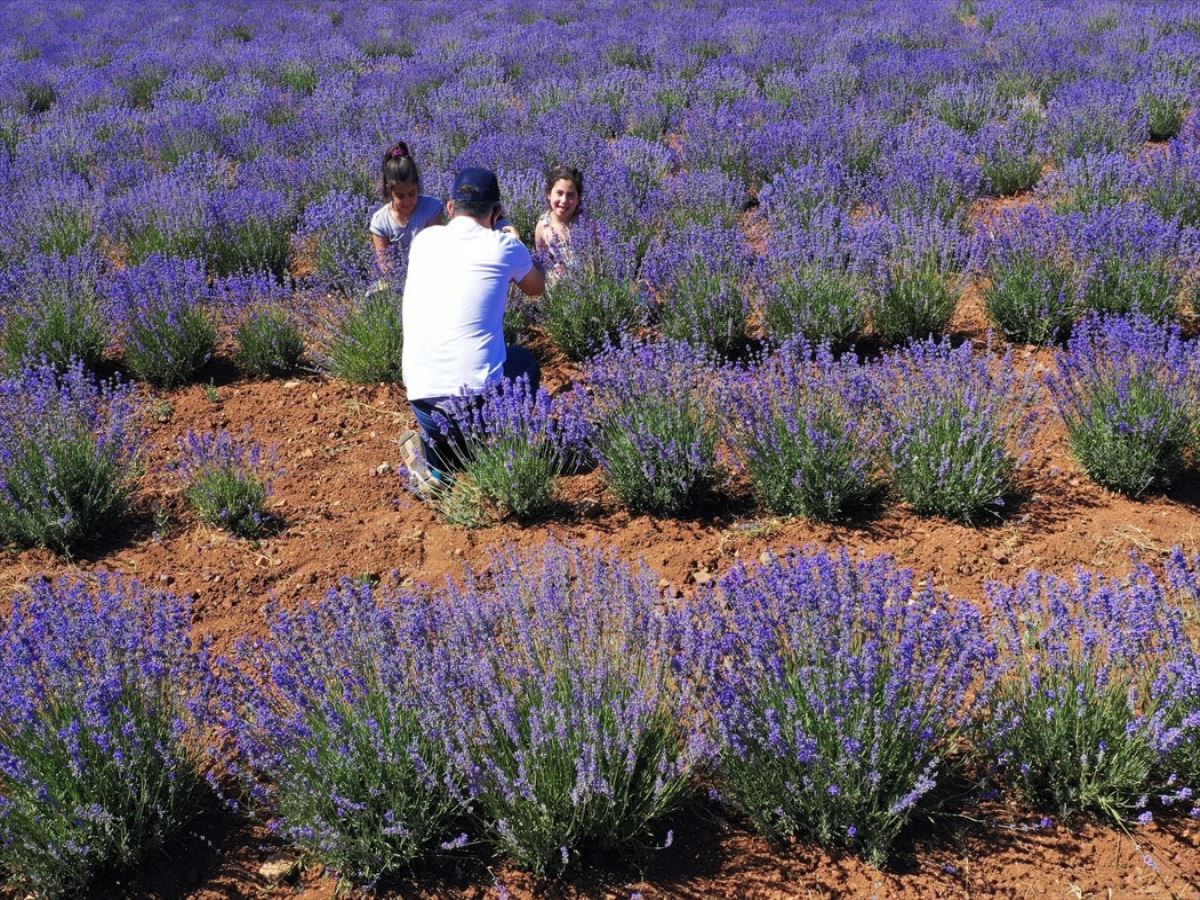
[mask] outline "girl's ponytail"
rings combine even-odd
[[[384,199],[390,199],[394,188],[406,183],[416,183],[419,190],[420,178],[417,167],[406,142],[399,141],[386,151],[382,161],[381,170],[381,193]]]

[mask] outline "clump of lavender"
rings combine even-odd
[[[829,341],[836,347],[846,347],[864,328],[869,300],[866,283],[853,267],[853,232],[843,211],[829,204],[813,208],[805,227],[772,232],[766,258],[761,266],[759,279],[763,296],[762,316],[768,335],[779,342],[800,334],[813,342]]]
[[[86,367],[95,368],[101,361],[110,339],[102,307],[100,290],[101,268],[97,257],[87,254],[64,258],[52,255],[32,254],[21,264],[0,272],[0,348],[4,370],[13,375],[29,362],[45,361],[62,371],[78,358]]]
[[[1160,325],[1144,317],[1088,317],[1075,329],[1066,349],[1057,354],[1057,373],[1047,378],[1050,392],[1066,426],[1073,453],[1093,480],[1135,498],[1148,490],[1165,488],[1184,468],[1200,437],[1195,413],[1200,375],[1196,353],[1190,344],[1182,340],[1177,326]]]
[[[707,740],[673,664],[675,627],[663,612],[656,578],[646,570],[634,572],[612,555],[548,545],[536,554],[495,556],[490,567],[490,588],[473,581],[428,608],[432,617],[427,632],[436,636],[432,658],[421,670],[454,705],[457,722],[451,733],[456,758],[490,840],[519,864],[539,872],[557,872],[573,864],[584,849],[623,850],[671,843],[663,822],[690,794],[690,778],[707,757]]]
[[[196,261],[151,255],[143,264],[113,273],[108,285],[108,297],[121,324],[123,361],[133,375],[158,387],[177,387],[189,381],[194,373],[208,361],[216,346],[216,329],[207,310],[208,286],[203,265]]]
[[[370,217],[370,204],[359,194],[338,190],[329,193],[306,208],[298,232],[301,256],[311,253],[317,280],[347,296],[354,294],[372,279],[377,271],[377,263],[370,243],[361,224]]]
[[[916,218],[906,214],[895,220],[875,220],[860,226],[857,236],[856,264],[862,268],[873,293],[871,319],[876,334],[884,344],[899,343],[912,338],[925,338],[942,332],[952,316],[959,300],[961,275],[973,266],[977,253],[976,242],[954,225],[948,225],[935,218]]]
[[[1138,85],[1138,101],[1140,109],[1146,119],[1149,138],[1154,141],[1164,141],[1175,137],[1180,133],[1189,104],[1190,78],[1168,71],[1159,71],[1146,74]]]
[[[264,813],[271,831],[308,850],[349,880],[369,884],[389,873],[400,873],[452,840],[468,799],[451,767],[446,709],[463,695],[457,687],[438,677],[425,665],[432,633],[422,627],[421,605],[378,594],[370,585],[345,582],[319,602],[292,612],[274,610],[268,638],[240,644],[235,661],[223,661],[219,717],[236,750],[231,773],[246,787],[252,807]]]
[[[683,342],[645,343],[628,342],[595,357],[587,367],[585,377],[594,452],[613,489],[624,503],[636,510],[665,514],[678,512],[720,480],[716,456],[718,427],[708,408],[708,392],[716,363],[712,355]]]
[[[454,480],[467,479],[471,495],[496,508],[499,514],[527,521],[545,513],[553,503],[557,479],[584,451],[585,423],[554,402],[544,387],[531,392],[527,377],[516,380],[499,379],[479,393],[447,402],[442,427],[460,468]],[[483,520],[482,510],[463,511],[456,503],[451,508],[468,514],[469,521]]]
[[[263,305],[251,309],[241,320],[234,335],[237,346],[236,360],[239,367],[245,374],[255,377],[283,373],[294,369],[304,355],[304,340],[298,325],[290,313],[283,307],[276,305]]]
[[[0,655],[5,673],[0,718],[0,776],[5,784],[0,804],[0,868],[18,886],[45,896],[81,896],[97,873],[131,868],[179,834],[198,813],[204,800],[197,727],[204,723],[204,658],[190,643],[191,615],[187,602],[169,594],[153,594],[118,576],[101,576],[94,586],[77,581],[31,582],[26,597],[15,600],[9,622],[0,633]]]
[[[937,807],[934,788],[960,766],[954,754],[960,734],[974,725],[973,712],[988,702],[994,651],[984,635],[979,611],[967,603],[955,603],[929,586],[917,591],[911,571],[900,569],[887,557],[856,563],[846,553],[794,552],[759,566],[734,568],[720,583],[720,590],[702,594],[691,612],[688,652],[696,659],[720,745],[717,777],[721,792],[765,834],[775,837],[802,836],[854,851],[876,864],[884,864],[897,837],[914,817]]]
[[[660,296],[659,322],[664,338],[712,348],[721,354],[730,354],[744,343],[749,306],[745,296],[745,287],[753,262],[752,252],[739,231],[730,228],[694,226],[671,236],[648,252],[642,271],[649,285]]]
[[[933,115],[943,123],[958,131],[972,136],[988,124],[1005,116],[1009,110],[1010,102],[1000,95],[993,83],[983,82],[950,82],[938,85],[926,96],[926,104]]]
[[[189,166],[187,171],[180,170],[140,184],[125,195],[114,198],[105,207],[103,227],[125,251],[136,265],[156,257],[204,258],[208,243],[217,226],[213,211],[212,187]]]
[[[1131,196],[1136,169],[1125,153],[1094,153],[1068,160],[1058,169],[1050,173],[1038,188],[1037,195],[1052,204],[1056,211],[1063,213],[1079,212],[1090,213],[1128,201]]]
[[[1047,106],[1046,133],[1049,144],[1060,161],[1093,153],[1111,153],[1131,150],[1149,136],[1147,121],[1135,90],[1129,85],[1105,79],[1098,78],[1081,80],[1061,87]]]
[[[1039,147],[1040,121],[1027,114],[1021,113],[986,126],[978,134],[978,145],[981,156],[981,173],[988,190],[996,196],[1009,196],[1031,189],[1041,179],[1045,158]]]
[[[864,505],[879,490],[876,467],[881,441],[879,421],[869,413],[869,396],[862,368],[850,354],[835,360],[827,344],[815,348],[799,339],[787,342],[775,353],[747,367],[732,370],[726,379],[724,413],[734,430],[733,446],[742,457],[761,501],[774,513],[826,520],[838,519]]]
[[[1186,722],[1197,722],[1196,656],[1179,609],[1168,602],[1169,594],[1157,576],[1143,566],[1127,579],[1118,580],[1079,570],[1073,583],[1032,571],[1017,586],[988,585],[990,607],[997,612],[995,631],[1006,672],[995,692],[993,722],[983,743],[1005,777],[1018,786],[1031,801],[1056,808],[1063,816],[1086,810],[1118,823],[1149,817],[1149,798],[1157,795],[1166,806],[1192,795],[1173,768],[1171,757],[1187,737]],[[1180,678],[1181,664],[1192,673],[1191,692]]]
[[[551,279],[540,305],[544,326],[561,349],[572,359],[583,359],[618,340],[621,335],[635,330],[645,319],[646,309],[637,284],[637,255],[635,242],[622,239],[608,226],[593,220],[579,221],[572,229],[572,238],[564,270]],[[564,255],[561,248],[556,255]]]
[[[203,521],[243,537],[253,537],[261,534],[269,523],[264,506],[270,494],[271,483],[278,471],[272,454],[247,438],[237,439],[225,429],[210,433],[197,433],[189,430],[186,438],[179,441],[181,457],[175,469],[185,488],[186,497]]]
[[[693,224],[706,225],[727,228],[735,226],[745,204],[747,192],[744,184],[718,169],[703,169],[695,171],[683,171],[670,176],[650,196],[647,206],[647,214],[657,220],[663,221],[668,229],[682,230]]]
[[[1063,335],[1074,319],[1076,311],[1075,296],[1076,271],[1070,252],[1067,228],[1062,218],[1037,206],[1029,206],[1017,213],[1003,217],[988,247],[987,268],[990,279],[983,291],[985,305],[990,317],[1009,340],[1031,343],[1047,343]]]
[[[400,382],[402,375],[403,330],[400,298],[392,288],[356,294],[349,300],[339,319],[334,324],[336,331],[332,336],[325,363],[331,374],[348,381],[362,383]]]
[[[1140,313],[1158,321],[1167,321],[1176,313],[1184,287],[1187,264],[1179,222],[1165,220],[1143,203],[1126,203],[1101,210],[1089,218],[1077,216],[1070,225],[1072,250],[1081,267],[1078,289],[1080,307],[1100,313],[1121,315]]]
[[[1183,227],[1200,227],[1200,148],[1177,141],[1171,141],[1168,152],[1154,154],[1141,161],[1134,172],[1140,196],[1167,221],[1177,219]]]
[[[59,373],[52,365],[35,366],[0,381],[0,539],[24,545],[39,545],[67,553],[109,531],[125,511],[139,436],[134,420],[136,409],[131,387],[112,382],[98,382],[78,361]]]
[[[880,173],[868,183],[867,196],[890,216],[902,219],[929,218],[944,223],[957,222],[982,189],[981,167],[974,161],[972,143],[962,135],[938,122],[925,129],[913,123],[898,127],[892,136],[892,145],[885,154]]]
[[[219,275],[242,271],[269,271],[279,279],[286,275],[292,230],[296,223],[295,207],[281,190],[243,186],[223,193],[216,202],[216,226],[210,234],[206,254],[210,270]]]
[[[1020,459],[1016,455],[1031,437],[1035,384],[1017,377],[1009,354],[995,361],[989,353],[976,353],[969,342],[955,348],[947,340],[917,342],[884,358],[874,371],[876,393],[884,425],[892,479],[899,494],[921,515],[939,515],[971,522],[986,514],[997,514],[1012,488],[1012,477]]]

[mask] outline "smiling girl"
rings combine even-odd
[[[571,226],[580,213],[583,190],[583,175],[578,169],[564,166],[557,166],[550,171],[547,177],[546,195],[548,210],[539,218],[535,230],[535,249],[547,263],[548,274],[560,275],[569,266],[571,259]]]
[[[381,195],[389,201],[373,214],[370,221],[370,231],[380,267],[385,273],[390,273],[395,254],[407,251],[414,235],[427,226],[445,224],[443,205],[437,198],[420,193],[420,177],[415,163],[405,142],[398,142],[385,153],[381,167]]]

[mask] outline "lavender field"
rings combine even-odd
[[[0,630],[0,879],[3,896],[602,896],[1024,896],[1032,882],[1075,896],[1192,896],[1200,887],[1200,785],[1200,3],[992,0],[627,3],[34,3],[0,4],[0,570],[6,622]],[[392,440],[413,424],[401,377],[406,246],[377,251],[367,225],[382,202],[379,159],[401,140],[420,168],[420,191],[442,201],[468,166],[497,172],[507,219],[555,273],[540,299],[510,293],[504,333],[539,357],[544,383],[500,380],[453,408],[454,473],[421,497]],[[578,168],[586,186],[567,250],[533,245],[555,165]]]

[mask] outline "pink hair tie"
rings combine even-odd
[[[401,147],[396,147],[390,152],[389,157],[392,158],[400,158],[408,156],[407,148]]]

